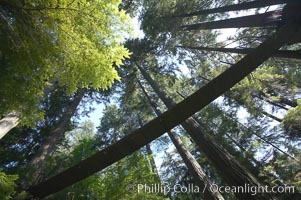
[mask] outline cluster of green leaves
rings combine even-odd
[[[15,190],[17,186],[15,182],[18,178],[18,175],[8,175],[3,172],[0,172],[0,199],[4,200],[8,200],[12,198],[12,194],[13,195],[15,194]]]
[[[298,100],[298,106],[288,111],[283,120],[283,122],[284,128],[289,135],[293,138],[296,137],[300,138],[301,136],[301,100]]]
[[[68,93],[73,93],[79,88],[92,87],[96,89],[105,89],[111,86],[114,81],[120,79],[114,66],[120,66],[124,58],[131,54],[121,45],[132,31],[130,17],[122,10],[117,9],[121,0],[107,1],[66,0],[62,1],[53,0],[51,1],[15,1],[9,2],[3,1],[0,6],[1,17],[0,21],[1,27],[0,31],[1,35],[0,59],[1,65],[0,77],[2,86],[0,92],[2,98],[0,114],[4,115],[14,110],[22,114],[24,124],[31,124],[42,117],[43,113],[38,111],[38,104],[43,96],[45,88],[52,87],[53,83],[58,82],[61,86],[65,86]]]

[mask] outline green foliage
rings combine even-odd
[[[8,200],[12,198],[12,194],[13,195],[15,194],[15,190],[16,186],[17,186],[15,182],[18,178],[18,175],[8,175],[3,172],[0,172],[0,199],[4,200]]]
[[[126,119],[116,105],[112,105],[105,108],[102,119],[101,120],[99,128],[98,126],[98,131],[102,136],[102,140],[105,141],[106,145],[109,145],[115,142],[121,138],[125,127]]]
[[[162,196],[159,194],[151,193],[137,192],[137,184],[144,184],[148,185],[160,183],[150,171],[147,160],[139,151],[115,164],[106,170],[101,175],[101,180],[102,184],[100,186],[100,191],[103,191],[99,194],[100,199],[110,199],[115,200],[124,199],[128,200],[149,199],[162,199]],[[128,192],[127,187],[133,185],[135,190]]]
[[[276,183],[281,181],[285,181],[286,184],[295,186],[297,190],[301,190],[301,178],[300,173],[301,175],[300,158],[301,158],[300,149],[295,148],[293,151],[294,157],[296,158],[295,160],[285,155],[278,154],[277,151],[274,155],[273,162],[267,163],[269,164],[265,167],[265,171],[267,171],[271,173],[275,173],[279,174],[279,177],[270,180],[271,183],[276,184]]]
[[[67,95],[65,89],[57,86],[54,86],[52,90],[48,92],[48,94],[43,100],[40,104],[39,109],[45,112],[44,121],[38,121],[35,125],[35,127],[30,127],[24,126],[16,128],[10,131],[5,137],[0,140],[0,154],[6,156],[1,156],[0,165],[6,173],[13,174],[17,173],[21,177],[25,176],[27,172],[27,164],[35,153],[36,153],[41,145],[49,134],[49,133],[57,124],[62,118],[63,114],[69,106],[72,101],[74,95]],[[71,130],[74,126],[74,119],[65,126],[66,130]]]
[[[129,56],[129,52],[122,45],[124,39],[131,32],[130,17],[123,11],[118,9],[119,0],[109,1],[64,0],[64,1],[53,0],[51,1],[26,1],[2,2],[0,8],[1,16],[0,23],[1,27],[0,31],[1,35],[0,59],[1,65],[0,77],[1,83],[0,95],[2,99],[0,114],[4,115],[14,110],[20,113],[24,123],[29,124],[43,117],[43,113],[39,111],[37,107],[39,102],[43,95],[45,87],[52,87],[53,82],[58,82],[61,86],[65,86],[68,93],[73,93],[79,88],[83,88],[92,87],[96,89],[106,89],[111,86],[114,81],[119,79],[117,72],[113,66],[120,66],[124,58]]]
[[[279,96],[274,95],[270,93],[272,91],[271,90],[270,86],[276,82],[280,82],[283,78],[283,76],[279,74],[275,73],[275,71],[273,67],[265,66],[261,66],[263,67],[259,68],[249,76],[241,81],[234,87],[231,90],[231,96],[234,95],[234,99],[239,100],[239,101],[244,103],[244,105],[248,108],[250,112],[254,114],[258,114],[258,109],[261,108],[262,104],[261,105],[258,101],[257,102],[255,97],[263,96],[265,98],[275,100],[279,100]]]
[[[282,121],[285,130],[288,135],[293,138],[297,137],[300,138],[301,136],[301,99],[299,100],[298,101],[298,106],[294,108],[289,110],[283,119],[283,123]]]
[[[0,62],[1,98],[0,114],[4,115],[13,110],[20,112],[24,124],[29,124],[44,115],[45,121],[39,121],[34,128],[23,127],[15,130],[13,134],[0,141],[1,164],[5,171],[11,174],[17,173],[22,176],[26,164],[43,141],[44,137],[58,121],[72,99],[72,94],[79,88],[107,89],[120,75],[124,81],[114,84],[113,105],[106,106],[96,134],[91,123],[84,123],[68,133],[52,156],[45,161],[46,176],[53,176],[115,142],[153,118],[153,114],[136,81],[140,80],[151,97],[155,97],[159,107],[165,107],[142,79],[135,66],[135,61],[143,66],[177,103],[183,99],[175,92],[179,91],[187,97],[191,93],[224,71],[228,67],[220,62],[233,63],[239,56],[220,55],[216,53],[177,48],[178,45],[189,46],[221,46],[225,45],[216,43],[217,32],[208,30],[192,32],[182,30],[181,25],[209,21],[217,17],[224,18],[224,14],[184,18],[172,16],[231,3],[232,0],[219,1],[179,0],[154,1],[108,0],[20,0],[8,1],[2,0],[0,4]],[[257,135],[276,146],[287,148],[289,153],[300,160],[300,145],[292,148],[284,142],[282,133],[276,129],[266,129],[267,123],[255,122],[254,117],[259,115],[260,111],[265,111],[265,100],[281,103],[282,98],[294,101],[301,84],[300,80],[300,66],[294,61],[280,62],[274,60],[267,63],[238,84],[221,99],[231,98],[248,108],[248,115],[253,114],[246,123],[239,123],[245,120],[238,116],[239,105],[230,103],[224,106],[225,101],[209,105],[196,115],[202,122],[204,130],[210,134],[216,143],[226,149],[243,165],[257,174],[268,172],[267,180],[273,185],[288,183],[300,187],[300,163],[283,154],[276,156],[277,150],[269,144],[262,142]],[[155,166],[151,165],[150,159],[157,158],[149,155],[142,149],[105,169],[48,198],[53,199],[162,199],[166,197],[158,194],[140,193],[127,190],[128,186],[135,186],[139,183],[151,185],[160,183],[158,175],[154,172]],[[160,172],[164,180],[171,184],[178,183],[185,186],[193,181],[181,159],[165,142],[158,149],[166,152]],[[127,42],[127,46],[134,54],[131,59],[124,61],[126,68],[117,68],[130,53],[121,45],[131,30],[128,16],[118,8],[123,7],[133,15],[142,4],[142,25],[147,36],[144,40]],[[288,112],[283,121],[284,128],[293,137],[300,137],[301,109],[300,101],[298,106]],[[211,164],[189,139],[184,137],[191,151],[208,174],[217,184],[226,185],[220,176],[220,172],[216,171]],[[254,47],[264,40],[270,29],[266,31],[243,29],[238,39],[241,47]],[[193,194],[172,194],[171,199],[199,199]],[[6,195],[13,195],[15,178],[5,176],[11,193]],[[183,65],[190,69],[190,75],[178,73]],[[257,153],[264,154],[265,162],[254,158]],[[229,200],[235,197],[226,196]]]
[[[110,199],[114,200],[127,199],[125,200],[131,199],[135,200],[142,199],[150,199],[157,200],[162,199],[161,195],[144,193],[137,193],[136,188],[135,191],[128,190],[128,185],[147,184],[149,185],[157,183],[158,185],[158,179],[150,170],[148,161],[144,154],[139,151],[100,172],[95,174],[84,180],[60,192],[49,197],[49,199],[81,199],[79,200],[88,199]],[[69,132],[66,136],[64,141],[55,153],[46,163],[47,175],[51,176],[90,156],[100,149],[101,146],[103,146],[101,136],[95,134],[93,124],[90,122],[85,122],[78,128]]]

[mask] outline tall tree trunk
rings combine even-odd
[[[297,159],[295,158],[283,151],[272,143],[268,141],[258,134],[256,132],[252,131],[251,130],[252,134],[256,135],[256,136],[261,140],[267,144],[271,145],[271,146],[285,155],[289,156],[290,157],[295,160]],[[226,137],[234,144],[243,152],[247,152],[247,151],[241,144],[231,137],[231,135],[227,133],[225,133]],[[244,130],[248,130],[249,132],[249,128],[247,127],[236,119],[235,119],[226,113],[222,112],[219,108],[219,111],[225,115],[225,117],[231,120],[234,120],[236,124],[237,123],[240,128],[241,126]],[[260,162],[259,162],[253,157],[249,158],[258,166],[262,166]],[[202,127],[204,126],[202,122],[195,117],[193,117],[195,121],[201,125]],[[185,95],[184,97],[180,92],[176,92],[184,99],[185,99]]]
[[[237,162],[235,158],[227,152],[227,150],[223,148],[214,141],[209,135],[204,133],[204,131],[200,125],[191,117],[181,123],[181,124],[186,131],[192,138],[196,143],[199,148],[212,163],[219,172],[222,177],[230,186],[239,187],[243,187],[247,184],[248,185],[257,187],[261,185],[257,178],[250,173],[247,169]],[[148,73],[137,64],[136,64],[141,73],[146,80],[151,86],[155,92],[164,103],[169,109],[177,104],[159,87],[159,86],[151,77]],[[260,200],[265,199],[277,199],[271,195],[267,193],[262,193],[255,195],[251,193],[245,192],[247,193],[235,193],[238,199],[256,199]]]
[[[280,123],[283,121],[283,120],[265,111],[261,111],[262,114]]]
[[[289,110],[289,109],[282,105],[277,102],[275,102],[275,101],[268,98],[267,95],[263,94],[265,93],[261,94],[260,90],[258,93],[260,94],[251,94],[252,97],[256,97],[261,100],[266,102],[267,103],[271,105],[285,110]]]
[[[114,144],[98,152],[86,159],[41,183],[28,189],[27,192],[37,197],[41,198],[57,192],[103,169],[136,151],[174,127],[213,101],[232,87],[248,75],[267,59],[284,44],[291,40],[301,39],[301,28],[294,23],[290,23],[281,28],[258,47],[257,50],[247,55],[242,59],[193,94],[158,117],[125,137]]]
[[[272,100],[264,91],[260,91],[260,89],[256,95],[256,92],[254,96],[263,100],[270,104],[286,110],[290,110],[284,106],[286,105],[292,107],[297,107],[297,101],[295,100],[291,100],[283,96],[278,95],[279,99],[280,100]],[[271,88],[273,93],[274,88]]]
[[[252,48],[246,48],[242,49],[232,48],[214,48],[210,47],[192,46],[177,46],[175,47],[181,48],[194,49],[198,50],[211,51],[223,52],[228,53],[247,54],[256,49]],[[273,57],[289,58],[296,59],[301,59],[301,50],[294,50],[296,51],[290,50],[279,50],[274,53]]]
[[[200,10],[195,12],[184,14],[173,16],[176,17],[189,17],[199,15],[204,15],[217,13],[233,11],[237,11],[242,10],[256,8],[264,7],[274,5],[282,4],[286,3],[292,0],[266,0],[264,1],[260,0],[257,0],[249,2],[244,2],[239,4],[229,5],[221,7],[204,10]]]
[[[43,170],[43,163],[47,157],[48,156],[56,149],[57,145],[57,144],[64,136],[67,124],[68,124],[71,118],[74,114],[77,108],[85,93],[85,90],[82,89],[78,91],[78,92],[74,97],[74,98],[71,104],[63,115],[62,118],[56,126],[50,131],[49,135],[38,151],[36,155],[33,157],[29,163],[29,171],[28,175],[32,176],[32,180],[33,184],[37,184],[43,180],[44,179]],[[32,175],[31,173],[32,169],[34,171]]]
[[[152,150],[150,144],[147,144],[146,147],[146,149],[149,160],[151,167],[152,173],[156,174],[157,176],[158,178],[159,176],[159,175],[155,162],[153,155],[154,157],[154,155]]]
[[[188,31],[195,30],[202,30],[215,29],[232,28],[253,27],[273,27],[277,26],[278,21],[274,20],[269,20],[274,18],[272,17],[278,13],[275,11],[270,11],[272,12],[268,12],[261,14],[252,15],[234,18],[228,19],[209,22],[197,23],[196,24],[184,25],[181,27],[185,30],[190,30]]]
[[[286,105],[292,107],[297,107],[297,105],[298,105],[296,100],[291,100],[283,96],[278,95],[279,99],[280,100],[272,100],[267,94],[267,93],[261,90],[258,91],[258,92],[254,94],[254,96],[265,101],[270,104],[286,110],[289,110],[284,106]],[[272,90],[271,94],[273,92],[274,88],[269,88]]]
[[[280,98],[279,102],[283,104],[285,104],[292,107],[297,107],[298,106],[297,101],[288,99],[283,97],[280,97]]]
[[[210,190],[210,186],[213,184],[208,177],[205,172],[199,164],[194,157],[185,146],[183,142],[182,142],[180,138],[174,131],[170,130],[168,134],[170,138],[180,155],[188,169],[189,172],[193,179],[196,183],[201,189],[201,191],[204,191],[204,195],[206,199],[211,200],[222,200],[224,199],[222,195],[217,191]],[[149,96],[140,82],[139,80],[138,83],[140,87],[148,101],[155,113],[159,116],[162,113],[157,109],[157,105],[151,100]]]
[[[214,191],[209,188],[214,184],[212,183],[202,168],[189,151],[176,133],[171,130],[167,132],[169,136],[183,160],[189,171],[189,172],[198,186],[200,187],[203,192],[204,190],[204,195],[205,199],[223,200],[224,199],[222,195],[217,191]]]
[[[158,170],[157,169],[157,165],[156,167],[155,161],[153,155],[153,151],[152,151],[150,143],[146,145],[146,149],[149,160],[151,167],[153,173],[157,175],[158,179],[160,177],[159,174]],[[139,123],[139,127],[142,127],[143,125],[143,123],[139,115],[137,115],[138,123]]]
[[[8,132],[19,124],[19,120],[18,113],[16,112],[12,112],[10,113],[6,116],[0,120],[0,139],[5,136]]]

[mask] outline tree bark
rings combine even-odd
[[[224,93],[248,75],[273,54],[277,50],[291,39],[301,39],[301,28],[293,23],[289,23],[281,28],[258,47],[257,50],[247,55],[238,62],[187,98],[155,119],[138,129],[112,145],[98,152],[86,159],[71,167],[51,178],[39,184],[28,189],[27,191],[34,196],[41,198],[57,192],[99,171],[116,162],[139,149],[160,136],[200,110]]]
[[[208,177],[205,172],[199,164],[194,157],[185,146],[178,135],[173,131],[169,129],[168,134],[169,136],[188,169],[189,172],[193,179],[196,183],[201,189],[201,191],[204,191],[204,195],[206,199],[211,200],[224,200],[223,196],[217,191],[210,190],[210,186],[213,184]],[[148,101],[155,113],[159,116],[162,113],[157,109],[157,105],[151,100],[149,96],[140,82],[139,80],[138,83],[141,89]]]
[[[274,5],[283,4],[288,2],[291,0],[266,0],[264,1],[260,0],[256,0],[254,1],[248,2],[244,2],[239,4],[229,5],[221,7],[204,10],[200,10],[195,12],[184,14],[182,14],[174,16],[175,17],[189,17],[199,15],[204,15],[218,13],[233,11],[237,11],[242,10],[256,8],[264,7]]]
[[[37,153],[31,160],[29,163],[29,172],[34,171],[33,174],[28,173],[27,176],[29,175],[32,176],[32,182],[33,184],[37,184],[43,180],[44,179],[43,174],[43,169],[42,167],[43,163],[48,156],[56,149],[58,143],[63,137],[65,133],[66,127],[71,118],[74,114],[77,108],[85,93],[85,90],[82,89],[78,91],[78,92],[75,96],[71,104],[63,115],[61,120],[57,125],[49,134],[45,141],[40,148]]]
[[[232,48],[214,48],[210,47],[192,46],[175,46],[179,48],[184,48],[200,50],[209,51],[213,51],[229,53],[246,54],[248,54],[256,49],[253,48],[246,48],[242,49]],[[289,58],[296,59],[301,59],[301,50],[279,50],[274,53],[273,57]]]
[[[205,133],[201,126],[191,117],[181,123],[182,126],[191,137],[196,143],[201,152],[208,158],[226,182],[231,187],[244,187],[246,184],[254,187],[262,186],[255,176],[239,163],[227,150],[223,148],[214,141],[212,137]],[[176,105],[176,104],[159,86],[146,71],[137,64],[137,66],[142,75],[145,79],[151,86],[155,92],[164,103],[169,109]],[[252,199],[256,200],[269,199],[278,199],[267,193],[262,193],[255,195],[251,193],[246,192],[244,193],[234,193],[238,199]]]
[[[183,29],[188,31],[195,30],[202,30],[215,29],[232,28],[253,27],[276,27],[278,22],[276,21],[278,20],[270,20],[278,13],[275,11],[270,11],[272,12],[268,12],[261,14],[252,15],[234,18],[228,19],[209,22],[197,23],[196,24],[184,25],[182,27]]]
[[[0,120],[0,139],[1,139],[12,129],[18,125],[20,120],[19,121],[18,113],[14,111],[10,113],[6,116]]]

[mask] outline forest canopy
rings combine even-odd
[[[66,88],[66,92],[71,94],[80,88],[106,89],[112,85],[115,80],[120,80],[116,70],[122,63],[123,59],[129,56],[129,51],[122,46],[126,36],[132,33],[132,25],[130,17],[122,10],[118,8],[120,1],[77,0],[49,1],[17,0],[13,1],[0,1],[1,46],[0,53],[1,67],[0,78],[2,86],[0,90],[1,102],[0,114],[4,116],[13,111],[20,113],[23,124],[32,124],[38,119],[43,119],[43,114],[39,108],[38,104],[45,94],[46,90],[57,84]]]
[[[84,199],[107,200],[134,199],[174,200],[191,199],[222,200],[226,199],[277,200],[300,199],[301,183],[301,61],[301,2],[297,0],[193,0],[189,1],[183,0],[53,0],[49,1],[31,0],[0,1],[0,78],[2,86],[0,94],[0,199]],[[134,36],[138,31],[143,32],[138,39]]]

